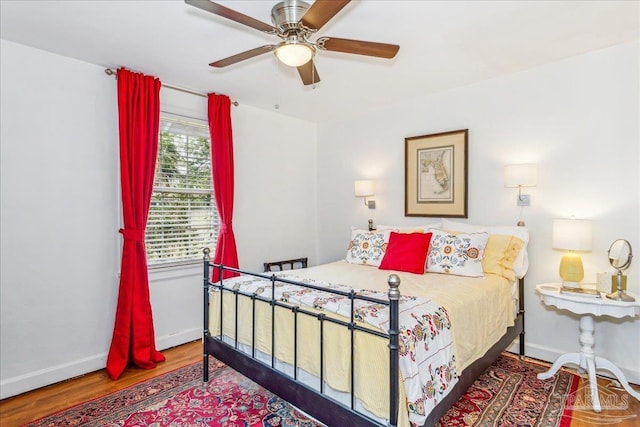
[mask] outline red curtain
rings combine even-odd
[[[233,143],[231,119],[231,101],[226,95],[208,94],[208,117],[211,142],[212,172],[215,199],[221,223],[213,263],[222,264],[229,267],[238,268],[238,262],[236,244],[232,225],[234,193],[234,170]],[[220,280],[218,270],[214,268],[212,278],[214,282]],[[222,277],[226,278],[238,275],[230,272],[225,272]]]
[[[119,230],[124,239],[122,255],[119,290],[114,329],[106,367],[109,376],[113,379],[118,379],[130,361],[142,368],[148,369],[156,367],[156,363],[166,360],[164,356],[156,350],[151,306],[150,302],[145,245],[145,231],[153,186],[158,144],[160,92],[161,82],[156,78],[132,72],[122,68],[117,71],[117,84],[119,127],[121,186],[124,228]]]

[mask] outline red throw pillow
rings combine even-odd
[[[408,233],[410,234],[391,232],[386,252],[378,269],[387,270],[394,270],[419,274],[425,274],[425,269],[426,259],[428,254],[432,233]]]

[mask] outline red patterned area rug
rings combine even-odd
[[[207,427],[214,426],[237,427],[319,427],[323,425],[310,419],[286,402],[215,359],[210,358],[210,379],[205,387],[202,382],[202,363],[196,363],[159,376],[105,396],[78,405],[28,424],[22,427],[138,427],[142,426],[159,427]]]
[[[572,406],[580,378],[576,375],[561,369],[551,380],[538,380],[536,375],[549,369],[549,365],[527,359],[522,360],[515,356],[503,354],[482,374],[451,409],[441,419],[437,427],[569,427],[572,415]]]
[[[289,404],[220,362],[210,358],[210,382],[205,386],[201,383],[202,363],[193,364],[142,382],[122,390],[78,405],[28,424],[22,427],[138,427],[142,426],[159,427],[321,427],[322,425],[310,419]],[[552,379],[541,381],[535,375],[548,369],[548,365],[527,361],[503,354],[469,389],[439,422],[438,427],[568,427],[571,420],[570,404],[580,377],[562,370]]]

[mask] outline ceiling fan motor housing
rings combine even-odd
[[[271,12],[272,22],[280,34],[285,36],[293,30],[300,30],[299,22],[311,5],[301,0],[286,0],[277,4],[273,7]]]

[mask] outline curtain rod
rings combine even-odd
[[[162,86],[167,88],[172,89],[183,92],[206,98],[209,98],[206,94],[187,89],[172,85],[164,83],[161,83]],[[110,75],[116,76],[116,72],[112,69],[106,67],[105,72],[106,74],[112,76]],[[232,101],[231,103],[235,106],[236,106],[240,105],[238,101]]]

